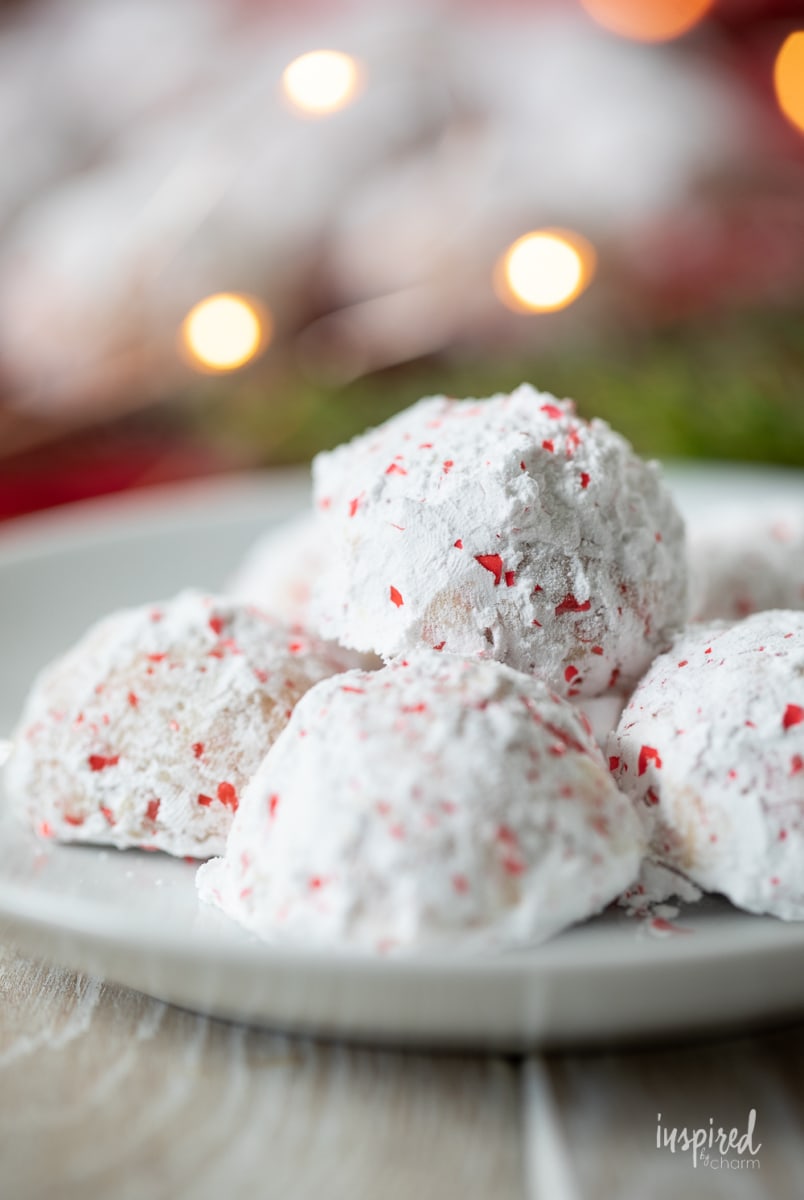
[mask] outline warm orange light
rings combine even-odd
[[[783,44],[776,58],[774,70],[774,83],[779,106],[786,117],[799,131],[804,132],[804,31],[798,31],[790,34]]]
[[[582,5],[591,17],[603,27],[623,37],[644,42],[661,42],[674,39],[689,31],[702,19],[713,5],[714,0],[581,0]]]
[[[293,60],[285,69],[282,76],[282,85],[286,96],[296,108],[307,114],[319,116],[333,113],[343,108],[357,96],[362,82],[362,73],[355,59],[342,52],[330,50],[319,50],[307,53]]]
[[[498,262],[495,271],[495,283],[499,296],[508,307],[521,312],[545,312],[556,311],[569,305],[585,290],[594,274],[596,255],[590,243],[576,233],[564,230],[546,229],[528,233],[513,243]]]
[[[228,293],[221,293],[205,298],[193,307],[182,322],[181,333],[183,345],[193,364],[209,371],[231,371],[241,367],[254,358],[269,343],[271,331],[270,319],[266,311],[244,296]]]

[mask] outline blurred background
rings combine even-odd
[[[584,415],[603,415],[645,454],[804,464],[804,4],[799,0],[357,0],[353,3],[247,0],[4,0],[0,16],[0,518],[131,487],[306,459],[425,394],[485,395],[523,381],[577,399]]]

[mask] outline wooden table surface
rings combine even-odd
[[[4,1200],[285,1200],[509,1200],[675,1200],[681,1197],[798,1200],[804,1192],[804,1027],[723,1041],[625,1051],[557,1054],[522,1059],[394,1052],[314,1043],[182,1011],[135,992],[32,959],[5,946],[0,949],[0,1197]],[[735,1126],[744,1133],[750,1108],[756,1109],[757,1166],[693,1166],[690,1153],[656,1148],[657,1113],[664,1128]]]

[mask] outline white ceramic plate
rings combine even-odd
[[[686,909],[676,922],[689,932],[656,939],[644,924],[612,911],[532,951],[485,957],[445,955],[389,959],[278,950],[257,942],[216,912],[197,906],[192,865],[162,855],[43,844],[5,813],[0,816],[0,935],[29,950],[191,1008],[293,1030],[387,1042],[505,1049],[677,1035],[804,1014],[804,926],[744,915],[715,898]],[[0,533],[0,733],[11,730],[33,673],[108,609],[167,596],[187,584],[218,588],[259,531],[298,510],[307,498],[304,474],[275,473],[268,477],[166,489],[16,521]],[[670,471],[682,506],[691,514],[751,494],[761,503],[804,494],[804,481],[799,474],[710,467]]]

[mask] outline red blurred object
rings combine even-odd
[[[91,431],[18,455],[0,466],[0,521],[43,509],[128,490],[221,473],[238,465],[208,446],[188,442],[186,435],[157,436],[153,433],[114,431]]]

